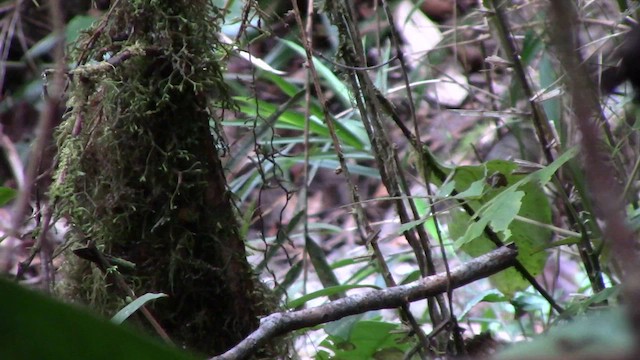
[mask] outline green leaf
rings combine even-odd
[[[540,35],[534,31],[528,30],[525,35],[521,52],[520,57],[524,65],[530,64],[536,56],[542,49],[543,44],[542,39]]]
[[[347,258],[339,260],[338,260],[331,265],[331,269],[336,269],[347,266],[352,265],[353,265],[370,260],[369,259],[368,257],[359,257],[357,258]]]
[[[476,213],[474,220],[461,210],[451,212],[452,220],[449,226],[450,236],[456,240],[455,244],[468,254],[475,257],[495,249],[495,244],[485,236],[484,230],[488,225],[502,241],[513,241],[519,248],[518,259],[530,273],[535,276],[541,272],[548,256],[545,251],[534,253],[533,249],[548,243],[551,235],[550,230],[535,225],[513,220],[518,215],[546,224],[551,223],[551,209],[541,184],[552,175],[551,170],[543,173],[536,172],[526,176],[513,173],[519,168],[514,162],[498,160],[478,166],[468,166],[456,168],[453,177],[462,190],[481,179],[498,174],[504,177],[505,186],[490,188],[479,198],[469,200],[468,203]],[[491,277],[492,284],[505,295],[512,296],[515,292],[526,289],[530,285],[515,269],[508,269]]]
[[[358,269],[345,283],[358,283],[362,281],[368,277],[378,272],[377,266],[371,261],[368,261],[367,264]]]
[[[25,289],[14,283],[0,278],[0,335],[0,359],[23,360],[38,359],[42,360],[75,359],[109,360],[118,359],[152,359],[157,360],[196,359],[188,354],[140,335],[125,327],[116,325],[106,320],[100,319],[80,309],[54,300],[40,293]]]
[[[386,359],[390,360],[403,359],[404,352],[411,348],[411,343],[407,342],[403,342],[405,335],[397,332],[400,325],[378,321],[359,321],[352,327],[348,340],[335,336],[329,335],[319,346],[325,349],[318,352],[317,359],[332,359],[336,360],[359,359]],[[334,356],[329,356],[330,352]]]
[[[342,341],[348,341],[351,335],[352,330],[358,322],[362,320],[365,314],[356,314],[325,324],[323,328],[326,334],[338,339]]]
[[[291,83],[287,78],[270,73],[264,72],[261,76],[272,82],[282,90],[286,94],[292,98],[296,93],[300,91],[299,87]],[[323,117],[323,113],[322,109],[316,102],[315,96],[311,102],[311,114],[321,118]]]
[[[285,294],[287,289],[293,285],[301,273],[303,269],[304,261],[300,260],[292,265],[282,281],[278,283],[277,287],[273,290],[274,298],[278,299]]]
[[[136,311],[145,304],[150,301],[163,297],[167,297],[168,295],[161,293],[147,293],[133,301],[127,305],[115,314],[111,319],[112,322],[118,325],[122,323]]]
[[[76,41],[82,31],[89,29],[96,20],[96,18],[91,16],[81,15],[77,15],[67,23],[65,30],[65,39],[67,44],[70,44]]]
[[[588,313],[594,304],[602,303],[611,299],[615,299],[620,293],[621,289],[621,285],[614,285],[603,290],[585,299],[573,302],[570,306],[566,307],[565,310],[560,317],[556,318],[553,323],[556,324],[560,321],[567,320],[565,319]]]
[[[0,187],[0,206],[2,206],[13,200],[17,195],[17,191],[14,189],[7,187]]]
[[[475,199],[480,197],[484,191],[486,184],[485,178],[472,182],[467,189],[462,192],[455,195],[454,198],[459,199]],[[451,181],[450,183],[455,185],[455,181]]]
[[[397,229],[397,234],[401,234],[416,227],[425,223],[425,221],[430,217],[426,216],[417,220],[411,221],[404,223]]]
[[[574,157],[578,152],[578,147],[573,147],[565,152],[552,163],[546,166],[546,167],[528,175],[523,181],[537,181],[539,185],[543,186],[547,184],[550,180],[553,174],[563,165],[568,161]]]
[[[92,25],[96,18],[90,16],[78,15],[73,18],[66,26],[65,31],[65,40],[68,45],[76,41],[79,36],[81,31],[88,29]],[[33,45],[23,56],[23,58],[35,58],[50,53],[56,44],[56,37],[53,32],[43,38]]]
[[[250,116],[266,118],[277,111],[277,106],[264,101],[258,100],[248,97],[233,97],[239,104],[240,111]],[[279,128],[304,131],[305,127],[305,119],[304,115],[298,112],[287,110],[280,115],[275,125]],[[356,134],[348,127],[332,118],[338,138],[346,144],[360,150],[364,149],[364,144],[360,137]],[[328,128],[318,116],[313,115],[309,117],[309,127],[310,131],[327,139],[330,137]]]
[[[509,300],[502,294],[498,291],[494,289],[489,290],[483,291],[466,302],[465,306],[462,312],[457,315],[459,319],[463,319],[474,306],[481,302],[490,302],[494,303],[499,302],[505,302]]]
[[[419,270],[415,270],[413,271],[404,277],[400,283],[400,285],[405,285],[418,280],[422,277],[420,272]]]
[[[319,60],[315,57],[313,57],[313,63],[320,77],[325,80],[329,88],[333,90],[339,99],[346,108],[352,107],[349,89],[340,78],[337,77],[330,68],[326,66]],[[306,52],[303,47],[291,41],[285,40],[280,40],[286,45],[292,49],[305,59],[307,58]]]
[[[452,211],[452,220],[449,227],[451,237],[457,239],[454,244],[473,257],[492,251],[496,246],[484,234],[485,227],[489,225],[502,241],[513,241],[519,248],[518,259],[534,277],[542,271],[548,255],[538,250],[548,244],[551,234],[549,229],[514,220],[516,215],[546,224],[551,223],[551,210],[548,199],[543,189],[557,170],[577,154],[577,148],[572,148],[564,153],[551,164],[526,176],[515,173],[519,165],[509,161],[495,160],[479,166],[467,166],[455,168],[453,177],[458,191],[463,191],[481,179],[486,179],[487,175],[502,174],[507,185],[486,191],[481,198],[469,199],[468,204],[475,210],[475,218],[471,219],[464,211]],[[510,296],[517,292],[525,289],[530,285],[515,269],[508,269],[491,277],[491,282],[503,293]]]
[[[447,181],[440,186],[437,191],[436,196],[438,198],[443,198],[449,196],[455,189],[456,185],[455,181],[451,180],[452,181]]]
[[[328,262],[324,251],[310,236],[306,236],[305,241],[305,249],[309,255],[310,260],[313,265],[317,275],[320,281],[325,288],[336,288],[340,283]],[[336,300],[340,298],[345,297],[345,293],[337,293],[333,292],[327,296],[332,300]]]
[[[564,134],[565,134],[564,128],[566,127],[562,122],[562,104],[559,97],[555,97],[541,101],[541,104],[547,116],[554,124],[556,130],[560,137],[560,143],[564,144],[566,141]],[[540,79],[540,86],[543,91],[548,91],[553,87],[557,88],[559,86],[557,82],[558,78],[551,59],[547,52],[543,52],[539,65],[540,69],[539,73]]]

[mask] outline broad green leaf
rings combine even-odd
[[[455,195],[454,198],[459,199],[475,199],[480,197],[484,191],[486,183],[485,178],[472,182],[468,188],[462,192]],[[450,183],[455,185],[455,181],[451,181]]]
[[[0,206],[2,206],[6,204],[12,200],[17,196],[17,192],[15,189],[7,187],[0,187]]]
[[[92,16],[81,15],[77,15],[67,23],[65,30],[65,40],[68,45],[76,41],[82,31],[89,29],[92,25],[97,19]]]
[[[456,185],[455,181],[451,180],[446,182],[439,187],[437,191],[436,196],[438,198],[444,198],[450,195],[455,189]]]
[[[514,220],[516,215],[545,224],[551,223],[551,208],[543,188],[559,168],[576,155],[578,149],[572,148],[563,154],[551,164],[526,176],[513,173],[517,170],[518,165],[512,162],[499,160],[490,161],[480,166],[467,166],[455,168],[453,178],[457,185],[456,190],[459,192],[467,189],[478,180],[497,175],[503,177],[502,184],[485,192],[481,198],[469,199],[468,203],[474,210],[476,218],[472,219],[463,211],[452,211],[452,220],[449,227],[451,237],[457,239],[454,244],[460,247],[471,256],[478,256],[494,249],[495,245],[484,234],[485,227],[489,226],[499,237],[502,241],[512,241],[518,246],[519,252],[518,259],[534,277],[542,271],[548,255],[538,249],[547,245],[551,235],[550,229]],[[509,269],[491,277],[492,283],[502,292],[507,295],[526,289],[529,285],[515,269]]]
[[[162,293],[147,293],[128,304],[114,315],[111,319],[112,322],[118,325],[122,323],[136,311],[148,302],[162,297],[166,297],[169,295]]]
[[[477,213],[480,219],[471,225],[463,237],[455,241],[454,246],[457,248],[467,244],[479,236],[487,225],[491,226],[492,230],[497,233],[502,233],[502,241],[508,241],[511,236],[511,231],[509,227],[520,210],[522,204],[522,200],[525,194],[521,191],[513,191],[514,187],[505,191],[488,204]]]
[[[345,317],[341,319],[325,324],[323,329],[326,334],[343,341],[348,341],[350,337],[352,331],[356,324],[362,320],[365,316],[365,314],[358,314]]]
[[[105,319],[100,319],[83,310],[54,300],[38,292],[27,290],[16,284],[0,278],[0,335],[0,359],[23,360],[37,359],[41,360],[76,359],[108,360],[119,359],[150,359],[159,360],[196,359],[188,354],[140,335],[125,327],[116,325]]]
[[[472,199],[467,203],[475,210],[476,216],[473,220],[462,209],[452,211],[452,220],[449,226],[450,237],[456,239],[455,244],[468,254],[475,257],[495,249],[495,244],[485,236],[484,230],[488,225],[502,241],[512,241],[518,246],[519,252],[518,259],[534,277],[542,271],[548,255],[544,252],[533,253],[533,249],[543,245],[549,241],[551,234],[550,230],[526,223],[513,221],[516,214],[543,223],[551,223],[551,209],[542,187],[535,181],[530,179],[541,179],[539,175],[535,177],[530,175],[529,181],[524,181],[525,175],[514,175],[513,173],[518,167],[516,163],[505,161],[490,161],[483,165],[460,167],[456,169],[453,177],[463,192],[465,183],[469,185],[488,176],[502,176],[506,185],[487,189],[480,199]],[[517,291],[526,289],[530,285],[515,269],[508,269],[489,278],[496,288],[510,297]]]
[[[403,359],[404,353],[413,345],[409,342],[403,342],[405,335],[397,332],[400,325],[378,321],[359,321],[352,327],[348,340],[330,335],[320,344],[320,348],[328,349],[319,351],[317,355],[317,359],[349,360],[352,359],[383,359],[388,360]],[[329,356],[331,352],[334,356]]]

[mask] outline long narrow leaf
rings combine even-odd
[[[305,246],[318,277],[325,288],[334,288],[340,284],[333,270],[327,260],[323,249],[311,238],[307,235],[305,243]],[[331,300],[336,300],[347,295],[343,292],[333,292],[335,293],[328,294]]]
[[[267,102],[245,97],[235,97],[234,100],[238,101],[240,110],[244,113],[250,116],[256,116],[269,117],[277,111],[277,107]],[[294,129],[302,131],[305,129],[305,119],[302,113],[291,111],[285,111],[278,117],[278,121],[275,125],[275,127]],[[364,144],[361,138],[355,134],[350,129],[340,122],[333,120],[336,127],[338,137],[347,145],[360,149],[364,149]],[[319,117],[311,115],[309,126],[311,132],[322,136],[329,139],[329,130]]]
[[[168,295],[161,293],[148,293],[139,297],[135,300],[130,303],[123,308],[111,318],[111,321],[116,324],[121,324],[136,311],[146,304],[147,302],[163,297],[167,297]]]
[[[339,100],[342,102],[344,106],[348,108],[352,106],[349,90],[342,80],[336,76],[330,68],[324,65],[321,61],[314,57],[313,58],[313,63],[320,76],[326,81],[328,85],[336,94]],[[280,41],[306,59],[306,52],[300,45],[288,40],[282,40]]]

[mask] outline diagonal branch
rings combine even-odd
[[[221,355],[209,360],[237,360],[247,358],[254,352],[274,337],[296,330],[314,326],[369,311],[400,307],[408,301],[416,301],[441,294],[450,289],[461,287],[482,278],[488,277],[513,265],[518,251],[513,247],[502,247],[491,252],[476,258],[451,270],[448,277],[446,273],[442,273],[424,278],[411,284],[349,296],[317,307],[290,312],[274,313],[262,319],[260,327],[232,349]]]

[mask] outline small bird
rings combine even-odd
[[[626,34],[623,42],[615,52],[613,57],[619,59],[618,64],[603,71],[601,75],[601,88],[604,93],[608,94],[612,93],[614,89],[625,81],[629,81],[635,90],[636,96],[636,100],[640,100],[640,61],[637,60],[640,59],[640,26],[636,25]]]

